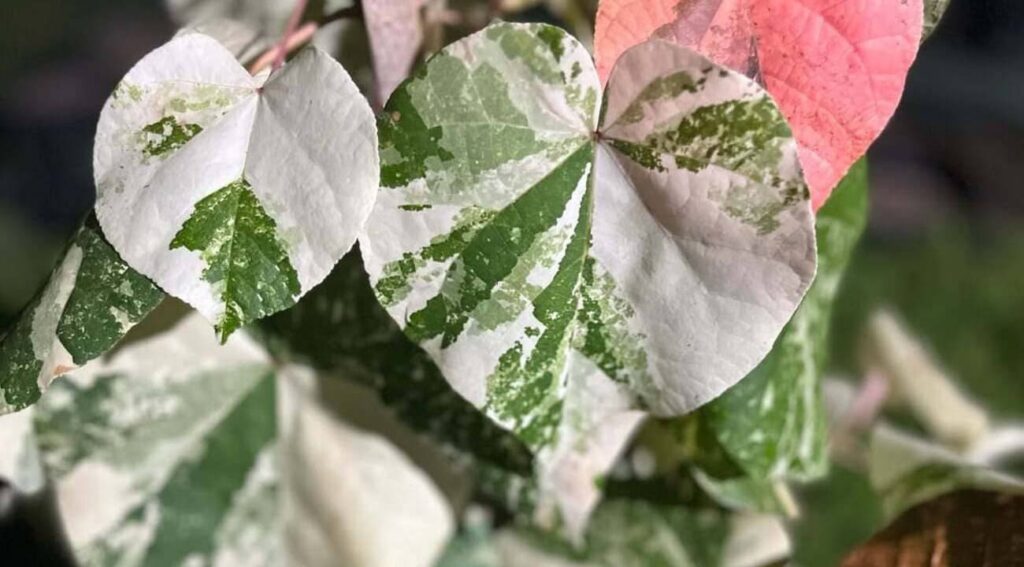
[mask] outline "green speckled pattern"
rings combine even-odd
[[[109,350],[133,326],[149,313],[165,297],[159,289],[124,263],[105,240],[99,230],[87,223],[76,234],[47,284],[0,341],[0,414],[19,410],[36,402],[53,379]]]
[[[601,495],[594,480],[604,475],[647,411],[670,415],[686,412],[712,399],[754,367],[795,309],[814,272],[813,221],[789,129],[768,96],[755,83],[680,48],[655,41],[623,59],[621,76],[610,81],[604,106],[592,60],[579,43],[557,28],[531,24],[495,24],[440,51],[394,92],[379,121],[382,191],[360,242],[376,296],[409,337],[424,348],[456,391],[522,440],[537,455],[538,520],[560,524],[577,536]],[[740,285],[754,277],[753,290]]]

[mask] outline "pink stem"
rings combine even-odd
[[[286,30],[278,44],[276,56],[274,58],[271,72],[277,71],[283,64],[288,51],[288,43],[293,34],[294,34],[305,11],[308,0],[297,0],[294,8],[288,22]]]
[[[293,32],[286,40],[284,44],[284,55],[311,39],[320,26],[315,22],[308,22]],[[275,63],[281,50],[279,45],[271,48],[262,54],[249,67],[250,74],[255,75],[270,65]],[[273,68],[276,70],[279,66]]]

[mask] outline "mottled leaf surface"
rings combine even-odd
[[[593,481],[604,474],[647,412],[673,416],[699,407],[739,380],[761,360],[797,306],[814,272],[814,239],[811,212],[789,129],[766,93],[753,82],[673,44],[653,40],[630,51],[613,74],[602,106],[594,64],[581,45],[556,27],[498,23],[443,50],[394,93],[380,122],[383,189],[361,240],[366,267],[378,298],[408,335],[427,351],[456,391],[518,437],[536,453],[542,502],[539,515],[559,516],[577,534],[600,495]]]
[[[374,121],[369,107],[341,65],[313,47],[303,51],[267,80],[252,77],[219,42],[200,33],[182,34],[143,58],[124,78],[101,113],[94,155],[94,170],[97,186],[97,215],[107,237],[127,263],[173,295],[183,299],[216,324],[222,340],[237,327],[287,307],[321,281],[353,243],[373,204],[379,176]]]
[[[767,357],[748,377],[700,411],[699,415],[713,432],[716,440],[736,463],[752,478],[809,480],[823,475],[827,468],[827,429],[821,389],[821,379],[826,364],[831,307],[847,264],[865,226],[867,211],[867,163],[863,161],[852,169],[817,216],[818,270],[815,281],[801,305]]]
[[[86,365],[56,385],[32,411],[0,417],[0,471],[24,490],[38,490],[42,484],[41,462],[49,476],[68,537],[82,565],[334,566],[339,564],[372,567],[430,567],[448,539],[454,523],[448,502],[428,476],[382,434],[344,423],[322,400],[309,368],[286,364],[274,372],[263,349],[244,335],[233,336],[221,347],[193,312],[165,334],[126,346],[104,361]]]
[[[65,530],[80,562],[85,565],[177,565],[193,563],[212,565],[280,565],[275,498],[277,487],[274,447],[275,434],[274,381],[266,359],[256,345],[238,338],[219,348],[197,314],[182,321],[172,332],[128,347],[106,361],[89,364],[56,384],[35,409],[35,433],[44,467],[54,486]]]
[[[623,51],[651,37],[662,37],[699,51],[715,61],[758,79],[770,92],[793,129],[815,208],[820,208],[839,181],[883,130],[901,99],[907,73],[917,53],[926,6],[922,0],[852,0],[840,2],[829,0],[602,0],[598,14],[595,45],[597,64],[602,77],[606,77]],[[928,4],[929,16],[939,7]]]
[[[133,326],[152,310],[165,297],[158,288],[123,262],[98,229],[86,224],[76,234],[46,285],[8,332],[0,340],[0,414],[16,411],[35,403],[53,379],[106,352]]]

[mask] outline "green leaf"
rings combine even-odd
[[[249,184],[243,179],[230,184],[197,202],[194,212],[171,242],[170,249],[183,248],[200,253],[207,266],[202,275],[219,293],[225,305],[225,311],[216,326],[222,342],[236,329],[248,322],[282,310],[294,304],[294,298],[301,291],[298,277],[290,262],[283,243],[278,236],[276,223],[267,214],[253,193]]]
[[[867,162],[862,160],[849,173],[817,215],[818,273],[803,302],[767,357],[747,378],[700,411],[699,416],[714,433],[714,438],[737,465],[754,479],[783,479],[810,480],[824,475],[827,470],[827,430],[821,390],[821,378],[827,362],[829,329],[833,302],[855,246],[864,230],[867,213]]]
[[[559,29],[540,25],[496,24],[444,49],[392,95],[379,126],[384,187],[360,243],[376,295],[407,334],[425,349],[457,392],[519,438],[537,455],[538,518],[561,518],[569,532],[579,532],[600,495],[597,485],[647,414],[680,415],[701,406],[746,375],[762,359],[797,306],[814,272],[812,215],[790,132],[770,97],[754,82],[674,45],[652,40],[624,55],[602,101],[594,63],[580,44]]]
[[[53,379],[106,352],[133,326],[149,313],[165,297],[157,287],[125,264],[96,228],[87,223],[76,234],[47,284],[0,342],[0,414],[22,409],[36,402]]]
[[[373,112],[343,68],[328,55],[314,48],[304,49],[273,75],[252,76],[220,42],[193,30],[182,34],[145,56],[123,79],[102,111],[96,133],[94,168],[97,190],[96,215],[109,241],[129,265],[213,321],[222,340],[239,326],[288,307],[320,282],[353,244],[371,210],[380,180]]]

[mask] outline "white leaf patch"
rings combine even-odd
[[[195,33],[179,36],[142,59],[121,82],[101,114],[93,157],[97,189],[97,216],[109,240],[126,262],[170,293],[186,301],[228,333],[237,326],[287,307],[324,278],[341,256],[349,250],[368,215],[376,195],[379,173],[375,123],[370,108],[342,67],[321,51],[308,47],[264,83],[248,74],[227,49],[208,36]]]

